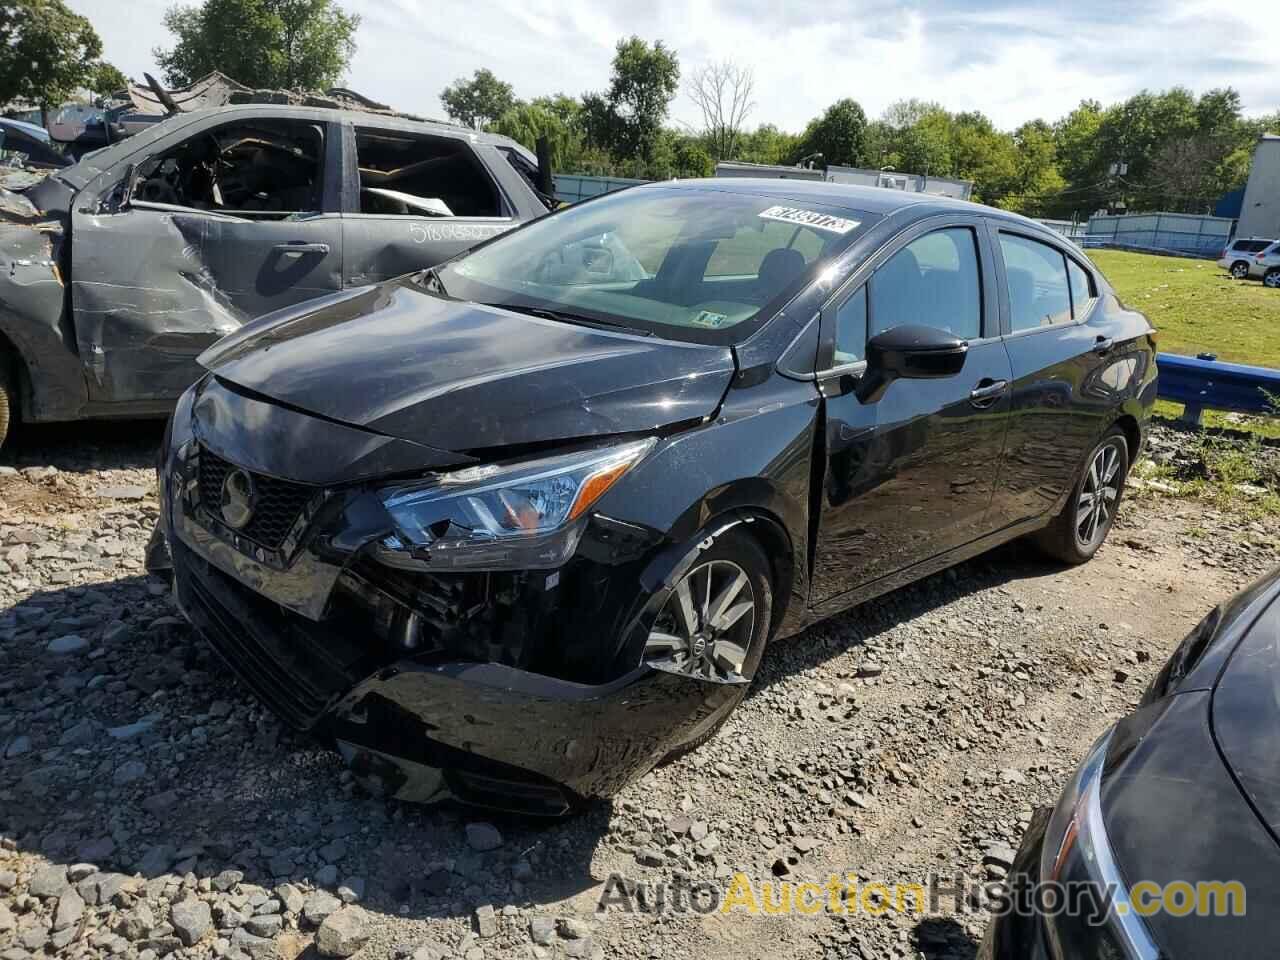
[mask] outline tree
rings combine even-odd
[[[103,97],[107,97],[124,89],[128,86],[129,80],[116,66],[104,61],[98,61],[93,66],[85,82],[84,86],[93,94]]]
[[[797,135],[786,132],[771,124],[763,124],[752,132],[744,132],[740,135],[737,159],[747,162],[774,165],[783,164],[794,159],[798,151],[800,139]]]
[[[695,72],[688,86],[688,94],[703,115],[703,135],[714,160],[732,159],[736,154],[743,124],[747,116],[755,105],[751,98],[754,87],[754,75],[752,69],[727,61],[708,63]]]
[[[590,143],[605,148],[616,158],[637,158],[646,161],[650,158],[679,85],[680,70],[677,55],[659,40],[651,46],[636,35],[617,43],[610,86],[605,94],[589,94],[583,97],[584,126]]]
[[[61,104],[85,85],[102,49],[101,41],[88,19],[69,10],[60,0],[6,0],[0,6],[0,103],[21,99],[36,104],[44,111]]]
[[[514,107],[517,102],[511,85],[498,79],[489,69],[476,69],[471,80],[459,78],[442,91],[440,98],[447,114],[453,120],[476,129],[482,129]]]
[[[561,171],[576,170],[580,164],[584,146],[581,134],[572,120],[567,121],[541,98],[543,102],[518,103],[508,109],[494,122],[488,125],[487,129],[517,141],[532,150],[536,150],[537,141],[541,138],[546,138],[550,147],[552,169]]]
[[[199,6],[173,6],[165,13],[164,24],[178,40],[172,50],[155,49],[152,54],[163,70],[167,84],[182,87],[216,70],[249,87],[297,90],[324,90],[338,83],[356,49],[354,36],[361,20],[358,15],[345,13],[333,0],[207,0]]]
[[[798,162],[807,155],[819,152],[826,164],[857,166],[865,162],[865,140],[867,123],[865,114],[861,106],[853,99],[845,98],[832,105],[821,117],[811,121],[802,137],[794,160]]]

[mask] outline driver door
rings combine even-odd
[[[823,313],[825,371],[817,375],[826,413],[825,465],[812,590],[814,604],[831,601],[833,609],[846,606],[847,592],[894,576],[990,532],[992,496],[999,479],[1010,409],[1011,363],[999,333],[999,313],[990,244],[986,232],[964,218],[944,218],[910,228],[850,281]],[[860,400],[855,388],[866,371],[866,342],[878,333],[908,323],[943,329],[969,341],[961,372],[936,379],[896,379],[876,399]]]
[[[338,142],[331,125],[282,116],[255,117],[230,122],[187,125],[133,166],[127,183],[113,182],[106,191],[121,198],[101,212],[80,201],[73,212],[72,299],[76,338],[92,403],[164,408],[201,375],[196,357],[214,342],[259,315],[341,289],[342,241],[337,175]]]

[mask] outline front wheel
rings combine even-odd
[[[650,665],[709,683],[734,683],[736,692],[728,703],[693,731],[689,738],[669,751],[668,760],[693,750],[712,737],[744,697],[764,652],[772,622],[773,588],[769,561],[755,538],[734,528],[719,536],[711,546],[703,550],[671,590],[648,632],[643,657]]]
[[[1242,280],[1248,277],[1249,265],[1243,261],[1236,261],[1231,267],[1229,272],[1232,277],[1238,280]]]
[[[5,352],[0,349],[0,448],[2,448],[6,438],[17,417],[17,405],[16,382],[13,372],[13,366]]]
[[[1266,287],[1273,288],[1280,288],[1280,268],[1272,268],[1264,275],[1263,282]]]
[[[1113,524],[1123,491],[1129,465],[1128,444],[1123,431],[1113,427],[1087,457],[1081,474],[1062,512],[1036,537],[1040,547],[1053,557],[1070,564],[1080,564],[1092,558],[1102,544]]]

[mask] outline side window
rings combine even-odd
[[[981,336],[981,288],[975,236],[971,228],[946,228],[923,236],[910,243],[877,269],[870,281],[868,337],[903,324],[920,324],[946,330],[958,336],[972,339]]]
[[[1068,258],[1067,262],[1072,304],[1073,314],[1076,319],[1081,319],[1088,310],[1096,296],[1092,278],[1086,270],[1073,260]]]
[[[165,152],[142,162],[133,199],[205,210],[279,218],[292,213],[319,211],[321,204],[323,136],[321,125],[305,122],[266,118],[256,121],[234,123],[201,132]]]
[[[1056,248],[1048,244],[1011,234],[1000,233],[1000,241],[1008,282],[1012,331],[1016,332],[1071,321],[1071,305],[1065,255]]]
[[[465,140],[356,127],[356,148],[360,182],[360,213],[425,217],[495,217],[503,215],[496,189]]]
[[[833,366],[839,366],[864,359],[867,336],[867,298],[865,283],[847,300],[838,309],[836,316],[836,327]]]

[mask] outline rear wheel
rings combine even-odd
[[[0,350],[0,448],[2,448],[10,429],[17,421],[17,406],[16,377],[14,371],[14,366],[10,358],[4,351]]]
[[[749,684],[763,656],[772,620],[773,588],[768,559],[757,542],[745,533],[730,529],[702,553],[671,590],[648,633],[643,656],[649,665],[708,682],[737,682],[735,694],[723,710],[667,755],[668,760],[689,752],[712,738],[745,695]]]
[[[1123,430],[1112,428],[1086,459],[1084,468],[1063,510],[1056,519],[1037,536],[1037,543],[1050,555],[1069,564],[1084,563],[1094,555],[1105,539],[1113,523],[1120,502],[1129,465],[1128,445]]]
[[[1280,268],[1271,268],[1264,276],[1263,281],[1264,285],[1270,288],[1280,288]]]
[[[1237,261],[1230,266],[1230,275],[1234,278],[1240,280],[1245,279],[1248,275],[1249,266],[1247,262],[1243,261]]]

